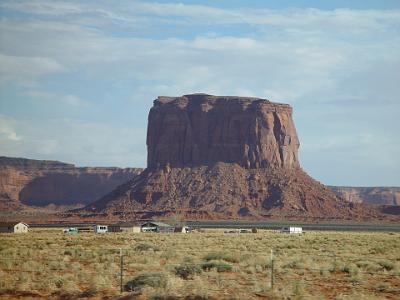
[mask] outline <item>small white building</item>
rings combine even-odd
[[[28,231],[29,226],[25,223],[21,222],[1,222],[0,225],[0,233],[27,233]]]
[[[302,227],[298,227],[290,226],[288,227],[283,227],[281,230],[282,233],[295,234],[301,234],[302,232]]]
[[[98,225],[100,224],[94,226],[94,232],[97,233],[104,233],[108,232],[108,226],[106,225]]]

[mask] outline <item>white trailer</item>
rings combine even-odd
[[[290,226],[288,227],[283,227],[281,230],[282,233],[295,234],[301,234],[302,232],[302,227],[298,227]]]
[[[108,232],[108,226],[106,225],[95,225],[94,228],[94,232],[97,233],[104,233]]]

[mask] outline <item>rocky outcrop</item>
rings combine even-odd
[[[363,208],[361,205],[348,203],[337,198],[333,192],[321,184],[314,180],[299,168],[288,169],[269,169],[265,168],[247,169],[235,164],[217,163],[210,166],[203,166],[176,168],[168,168],[152,170],[147,169],[143,173],[93,204],[89,206],[91,212],[106,212],[112,215],[129,216],[133,218],[147,218],[179,213],[189,219],[264,219],[268,218],[343,219],[374,218],[378,216],[377,212]]]
[[[292,109],[289,105],[273,103],[264,99],[241,97],[223,97],[200,94],[178,97],[160,97],[156,99],[149,115],[147,142],[148,152],[148,167],[143,173],[82,210],[87,212],[137,218],[146,218],[179,213],[189,219],[234,219],[238,218],[259,219],[271,218],[338,219],[380,218],[380,213],[374,209],[341,200],[330,190],[306,174],[299,166],[298,151],[299,143],[292,117]]]
[[[160,97],[154,101],[154,105],[149,114],[147,141],[148,153],[148,168],[159,168],[165,166],[176,167],[210,165],[217,162],[235,163],[247,169],[262,168],[299,168],[298,155],[299,142],[292,118],[292,109],[289,105],[273,103],[264,99],[241,97],[219,97],[202,94],[196,94],[179,97]]]
[[[50,204],[61,205],[87,204],[96,200],[114,189],[119,185],[131,179],[141,172],[141,169],[133,168],[128,168],[124,169],[118,168],[78,168],[71,164],[62,163],[57,161],[34,160],[19,158],[0,157],[0,210],[12,210],[23,207],[23,205],[38,206],[45,206]]]
[[[362,203],[380,205],[400,205],[400,187],[354,187],[332,186],[328,187],[337,194],[341,198],[349,202],[358,203]]]

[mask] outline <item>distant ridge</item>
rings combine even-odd
[[[30,167],[49,167],[54,166],[61,167],[59,166],[68,167],[75,167],[75,165],[58,161],[50,160],[43,160],[31,159],[16,157],[12,157],[0,156],[0,166],[10,166],[21,167],[25,167],[29,168]]]
[[[400,205],[400,187],[362,187],[340,186],[328,186],[331,190],[335,192],[338,196],[349,202],[370,204],[381,205]]]
[[[0,210],[9,210],[24,209],[24,206],[70,205],[81,204],[86,204],[94,201],[115,188],[119,185],[133,178],[143,170],[139,168],[125,168],[125,169],[109,167],[104,168],[98,167],[76,167],[72,164],[48,160],[36,160],[21,158],[6,157],[2,156],[0,159]]]

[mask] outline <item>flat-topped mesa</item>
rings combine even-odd
[[[292,108],[286,104],[274,103],[265,99],[247,97],[225,96],[215,96],[204,94],[193,94],[179,97],[158,97],[150,111],[147,136],[148,160],[148,168],[153,169],[162,168],[168,165],[172,167],[188,167],[213,164],[217,162],[236,163],[245,168],[299,168],[298,154],[299,142],[292,116]]]
[[[155,100],[149,114],[147,143],[148,149],[148,168],[140,174],[82,210],[89,214],[98,213],[135,219],[156,217],[165,217],[178,214],[187,219],[249,219],[256,220],[287,219],[300,220],[365,218],[369,219],[386,218],[376,210],[339,200],[334,193],[313,179],[300,168],[297,154],[299,143],[292,117],[292,109],[289,105],[273,103],[264,99],[241,97],[227,97],[196,94],[177,97],[160,97]]]

